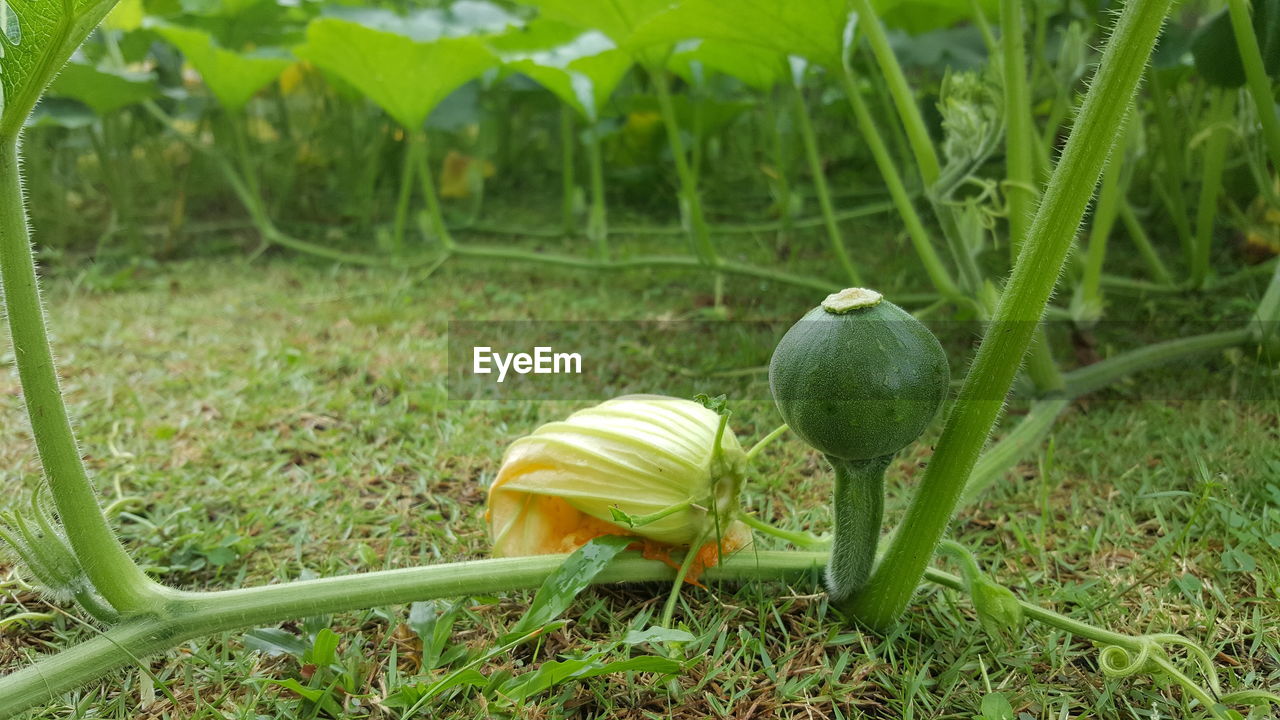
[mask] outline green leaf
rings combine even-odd
[[[120,109],[155,97],[159,92],[158,86],[150,75],[97,68],[88,63],[72,62],[67,65],[50,86],[49,94],[75,99],[90,107],[99,115],[105,115]]]
[[[236,111],[241,110],[257,92],[273,81],[292,63],[292,59],[278,51],[257,51],[250,53],[241,53],[217,46],[212,36],[204,31],[160,23],[153,23],[152,28],[181,51],[189,63],[198,71],[209,90],[227,110]]]
[[[294,49],[297,55],[340,77],[357,88],[407,129],[416,129],[422,126],[428,114],[451,92],[497,64],[497,57],[478,39],[473,37],[443,38],[428,42],[421,42],[401,34],[370,28],[350,21],[333,18],[320,18],[308,26],[306,43]]]
[[[114,5],[114,0],[17,0],[13,2],[0,2],[3,9],[3,30],[0,34],[0,135],[12,138],[21,129],[47,85],[88,34]]]
[[[631,56],[619,49],[607,35],[595,30],[584,31],[552,20],[538,19],[520,31],[497,38],[490,44],[500,55],[506,68],[523,74],[553,93],[590,122],[598,119],[600,109],[607,101],[633,63]]]
[[[408,623],[422,641],[422,672],[430,671],[441,665],[461,604],[457,602],[449,603],[437,600],[413,603],[410,607]]]
[[[833,68],[840,65],[844,43],[844,33],[850,17],[845,0],[742,0],[734,3],[732,12],[726,12],[721,0],[686,0],[652,16],[625,39],[634,48],[657,44],[670,44],[692,39],[726,41],[732,45],[750,46],[783,55],[798,55]]]
[[[309,651],[311,646],[306,640],[279,628],[260,628],[246,632],[244,638],[244,645],[251,650],[256,650],[270,656],[277,656],[286,654],[300,659]]]
[[[514,701],[522,701],[560,684],[573,680],[579,680],[619,672],[646,672],[670,675],[678,673],[682,668],[680,662],[655,656],[645,656],[610,662],[601,659],[602,653],[597,653],[584,658],[545,662],[534,671],[513,678],[502,686],[499,695]]]
[[[340,639],[338,635],[329,628],[323,628],[316,635],[306,659],[318,666],[326,667],[334,664],[337,659],[337,650]]]
[[[701,65],[701,72],[712,71],[733,77],[749,87],[764,92],[769,92],[781,78],[786,67],[782,54],[767,48],[737,44],[722,40],[700,40],[679,44],[668,60],[668,68],[694,86],[700,84],[695,77],[697,67]]]
[[[690,642],[696,639],[694,635],[684,630],[656,626],[652,626],[643,631],[633,630],[627,632],[622,640],[623,644],[632,645],[647,643]]]
[[[403,35],[420,42],[433,42],[442,38],[493,35],[522,24],[520,19],[499,6],[478,0],[460,0],[445,8],[426,8],[403,14],[384,8],[335,6],[325,10],[324,17],[342,19],[376,30]]]
[[[980,710],[982,714],[981,720],[1015,720],[1015,715],[1011,704],[1004,694],[999,692],[989,692],[982,700]]]
[[[527,635],[547,625],[567,609],[573,601],[614,558],[636,539],[611,535],[593,539],[568,557],[556,571],[543,582],[528,610],[510,631],[499,639],[499,644],[505,644]]]
[[[1212,85],[1234,88],[1244,86],[1246,78],[1228,10],[1224,9],[1203,24],[1196,32],[1191,41],[1191,49],[1197,71]],[[1280,75],[1280,0],[1252,0],[1252,24],[1263,60],[1263,65],[1267,75],[1274,78]]]
[[[609,0],[605,2],[583,2],[579,0],[530,0],[530,4],[538,8],[541,16],[579,27],[595,29],[605,34],[620,46],[628,45],[633,32],[647,21],[668,8],[671,4],[670,0]],[[726,15],[721,7],[721,14]]]
[[[873,0],[872,4],[881,20],[887,26],[915,34],[952,26],[963,20],[970,19],[972,14],[969,0]],[[987,18],[996,18],[998,13],[998,0],[979,0],[979,4]]]

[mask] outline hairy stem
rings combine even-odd
[[[537,587],[560,566],[566,556],[555,555],[443,564],[210,593],[165,591],[165,611],[152,618],[130,620],[86,642],[47,657],[0,679],[0,717],[9,717],[104,676],[114,670],[197,637],[223,631],[267,625],[291,619],[447,597],[461,597]],[[813,576],[827,559],[826,553],[758,552],[732,555],[702,575],[706,581],[782,580],[790,582]],[[595,583],[640,582],[671,582],[676,571],[661,562],[646,560],[633,553],[625,553],[594,578]]]
[[[863,461],[852,461],[828,455],[827,459],[835,472],[833,509],[834,513],[834,528],[831,558],[826,571],[826,585],[833,604],[843,612],[850,614],[846,604],[866,583],[875,559],[882,526],[885,472],[893,456],[889,455]]]
[[[1126,3],[1060,161],[1054,171],[1010,279],[946,423],[924,477],[911,502],[902,523],[865,588],[847,605],[859,622],[880,629],[891,627],[906,607],[943,533],[1001,408],[1047,304],[1077,230],[1130,105],[1171,0],[1131,0]]]
[[[47,333],[46,321],[37,283],[23,198],[16,140],[12,139],[0,143],[0,273],[13,348],[31,428],[50,490],[68,538],[89,579],[100,595],[120,613],[140,612],[153,605],[156,586],[132,560],[115,535],[100,508],[97,497],[86,471],[63,399]]]

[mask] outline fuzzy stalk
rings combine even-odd
[[[884,493],[884,476],[892,455],[861,461],[852,461],[828,455],[827,459],[835,472],[834,493],[834,526],[832,552],[826,571],[826,586],[833,605],[844,611],[847,601],[865,585],[874,562],[882,525]]]
[[[847,606],[858,622],[876,629],[890,628],[905,609],[952,516],[961,493],[989,435],[1040,320],[1107,159],[1118,135],[1172,0],[1130,0],[1125,5],[1059,163],[1055,169],[1007,285],[945,425],[932,458],[901,523],[902,533],[897,531],[867,584]]]
[[[130,620],[81,644],[46,657],[0,679],[0,717],[10,717],[102,677],[116,669],[175,646],[190,639],[224,631],[268,625],[291,619],[441,598],[483,595],[539,586],[564,562],[564,555],[471,561],[345,576],[218,592],[200,593],[166,590],[164,611],[151,618]],[[735,554],[704,573],[704,581],[779,580],[793,582],[808,577],[828,559],[825,553],[762,552]],[[624,553],[592,580],[596,583],[641,582],[671,582],[676,572],[664,563],[644,559],[635,553]]]
[[[52,496],[68,538],[88,578],[100,595],[121,614],[145,611],[153,606],[157,585],[133,562],[101,511],[95,491],[85,468],[63,398],[48,338],[46,320],[39,291],[23,198],[16,138],[0,139],[0,274],[13,349],[31,429]]]

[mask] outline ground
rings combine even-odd
[[[187,588],[217,588],[485,556],[484,495],[507,443],[584,402],[467,403],[451,396],[446,380],[448,319],[660,319],[705,317],[711,282],[694,274],[663,270],[600,277],[579,271],[455,261],[432,274],[331,268],[269,258],[196,261],[144,268],[104,289],[83,272],[63,269],[46,283],[56,351],[88,463],[105,503],[129,498],[115,507],[120,531],[135,555],[158,579]],[[1246,352],[1231,351],[1152,372],[1075,402],[1042,449],[956,519],[953,536],[975,551],[984,567],[1026,599],[1118,631],[1178,631],[1212,648],[1228,689],[1280,685],[1280,420],[1276,372]],[[931,587],[919,595],[898,629],[885,638],[849,629],[830,613],[816,584],[686,587],[675,617],[698,637],[684,649],[690,666],[671,682],[611,675],[563,686],[518,707],[454,695],[433,706],[437,717],[767,718],[971,718],[990,690],[1006,691],[1019,718],[1186,716],[1180,692],[1143,678],[1107,679],[1090,644],[1035,624],[1001,638],[983,634],[966,597]],[[150,676],[132,669],[47,707],[37,717],[313,717],[322,711],[269,681],[309,678],[314,668],[247,648],[241,633],[196,640],[146,663]],[[356,681],[347,716],[397,717],[375,703],[415,672],[421,649],[401,606],[283,625],[295,634],[326,625],[339,635],[338,661]],[[744,504],[783,527],[823,532],[830,524],[830,477],[819,457],[795,438],[783,438],[763,453],[750,476]],[[642,585],[587,590],[572,607],[568,627],[483,669],[518,673],[559,653],[612,645],[659,614],[667,588]],[[8,488],[34,488],[38,472],[13,373],[0,373],[0,475]],[[520,616],[529,592],[463,601],[443,651],[484,647]],[[729,277],[725,292],[735,319],[790,320],[816,303],[815,292]],[[0,632],[0,667],[11,668],[94,632],[69,615]],[[731,399],[734,429],[746,447],[779,423],[758,372]],[[889,520],[895,520],[930,449],[928,436],[889,470]],[[1211,300],[1157,298],[1116,304],[1204,324],[1206,306],[1229,307]],[[8,595],[0,595],[0,615],[52,609],[0,564]],[[1102,327],[1091,353],[1106,354],[1143,341],[1141,333]],[[0,346],[0,364],[13,364],[8,345]],[[24,502],[13,490],[0,504]],[[1003,425],[1017,420],[1017,401]]]

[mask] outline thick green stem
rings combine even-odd
[[[1273,168],[1280,172],[1280,120],[1275,111],[1275,102],[1271,83],[1266,71],[1250,16],[1247,0],[1228,0],[1229,13],[1234,34],[1244,68],[1248,90],[1253,99]]]
[[[0,139],[0,273],[15,359],[33,435],[51,493],[70,542],[89,579],[101,596],[122,614],[144,611],[153,606],[157,586],[140,570],[117,539],[101,509],[83,463],[63,399],[47,335],[46,323],[37,283],[22,192],[16,137]]]
[[[417,158],[417,165],[424,203],[426,204],[431,225],[431,233],[444,248],[451,248],[455,244],[445,222],[431,167],[428,136],[425,131],[419,131],[418,144],[420,148]]]
[[[1130,0],[1125,6],[1060,161],[1051,178],[1015,267],[943,430],[933,456],[903,520],[866,587],[852,599],[848,606],[858,621],[875,628],[889,628],[905,609],[943,533],[1001,408],[1047,304],[1074,237],[1133,98],[1171,0]]]
[[[1145,369],[1158,366],[1191,355],[1243,345],[1251,340],[1250,328],[1241,329],[1181,338],[1151,345],[1066,373],[1064,377],[1068,396],[1074,397],[1098,390],[1112,383],[1120,377]]]
[[[882,526],[885,472],[893,455],[862,461],[852,461],[827,455],[835,474],[833,510],[834,514],[833,542],[831,556],[826,572],[826,586],[833,605],[848,614],[848,602],[866,583],[875,559]]]
[[[789,88],[775,86],[775,94],[766,105],[766,113],[769,123],[770,144],[776,176],[775,180],[777,189],[776,198],[780,217],[779,229],[785,238],[793,230],[792,191],[789,179],[790,171],[787,149],[779,116],[782,111],[778,108],[782,103],[776,97],[777,91],[789,92]],[[822,219],[824,225],[827,221],[825,213]]]
[[[595,245],[598,257],[604,261],[610,258],[604,180],[604,167],[597,127],[588,128],[587,148],[590,177],[591,201],[588,218],[587,229],[588,239]]]
[[[802,91],[798,84],[792,83],[792,95],[794,114],[804,147],[806,157],[825,224],[831,249],[841,266],[851,286],[859,286],[863,284],[860,275],[847,250],[836,218],[816,138]]]
[[[1128,233],[1131,240],[1147,265],[1153,279],[1159,283],[1170,285],[1174,283],[1172,275],[1154,247],[1146,231],[1137,218],[1132,206],[1128,199],[1121,201],[1120,217]]]
[[[659,67],[649,69],[658,99],[660,110],[680,185],[681,215],[695,253],[705,264],[714,265],[718,257],[710,236],[710,231],[705,219],[696,177],[688,158],[675,112],[665,70]]]
[[[878,14],[872,6],[870,0],[852,0],[853,11],[858,14],[858,27],[866,36],[872,52],[885,79],[899,116],[902,122],[925,187],[930,188],[941,175],[941,167],[937,153],[911,88],[893,51]]]
[[[559,116],[560,124],[562,197],[562,231],[565,236],[572,236],[575,232],[574,196],[576,192],[575,165],[574,112],[567,103],[561,103]]]
[[[1277,263],[1268,286],[1250,323],[1251,339],[1259,344],[1262,348],[1276,357],[1280,357],[1280,263]]]
[[[950,298],[958,298],[962,295],[933,245],[880,133],[875,124],[856,84],[850,68],[846,66],[841,73],[841,81],[857,122],[862,141],[867,144],[892,200],[904,223],[914,248],[935,289],[941,294]]]
[[[1057,396],[1038,401],[1032,405],[1025,418],[1003,438],[986,449],[975,465],[970,475],[959,504],[962,507],[973,503],[1010,468],[1027,456],[1032,450],[1038,447],[1057,419],[1070,404],[1070,397]]]
[[[1201,185],[1197,210],[1193,249],[1190,259],[1190,269],[1189,284],[1194,288],[1202,288],[1209,276],[1213,233],[1218,212],[1218,199],[1221,192],[1228,145],[1232,133],[1229,124],[1232,118],[1236,95],[1234,91],[1219,88],[1212,96],[1208,128],[1209,136],[1205,143],[1202,165]]]
[[[1187,173],[1184,156],[1186,144],[1180,125],[1168,105],[1177,101],[1175,94],[1164,85],[1159,71],[1153,68],[1147,72],[1151,83],[1150,98],[1160,132],[1160,149],[1164,156],[1164,169],[1155,178],[1156,187],[1164,189],[1159,194],[1167,208],[1185,254],[1189,259],[1192,253],[1193,236],[1184,191]]]
[[[103,676],[117,668],[198,637],[222,631],[267,625],[291,619],[447,597],[466,597],[540,586],[564,562],[564,555],[553,555],[444,564],[211,593],[165,591],[166,612],[154,619],[129,621],[77,646],[52,655],[0,679],[0,717],[9,717]],[[702,575],[706,581],[780,580],[794,582],[809,576],[827,560],[826,553],[760,552],[734,554]],[[626,552],[595,577],[594,583],[641,582],[671,582],[676,572],[664,564]]]
[[[1009,236],[1012,258],[1016,258],[1030,223],[1039,194],[1034,175],[1034,151],[1030,104],[1026,78],[1027,67],[1024,40],[1023,0],[1000,0],[1002,70],[1004,83],[1004,103],[1006,130],[1006,182],[1005,191],[1008,207]]]
[[[1125,193],[1123,178],[1125,160],[1123,151],[1125,143],[1122,137],[1117,143],[1114,154],[1109,161],[1103,175],[1093,215],[1085,257],[1085,266],[1079,290],[1083,304],[1083,314],[1079,319],[1087,323],[1096,322],[1102,315],[1104,301],[1101,289],[1101,278],[1105,262],[1108,242]]]
[[[394,215],[391,243],[393,251],[398,254],[402,253],[404,249],[404,238],[408,220],[410,203],[412,194],[414,174],[416,170],[419,150],[418,134],[409,130],[405,129],[405,149],[402,163]]]
[[[603,261],[575,256],[536,252],[510,248],[464,244],[457,246],[450,251],[456,256],[492,259],[503,259],[531,263],[545,264],[578,269],[612,271],[646,267],[668,267],[706,270],[708,266],[699,259],[691,256],[642,256],[610,261]],[[830,292],[841,289],[845,284],[721,259],[710,267],[718,272],[758,278],[795,286]],[[911,302],[922,298],[909,296],[904,302]]]

